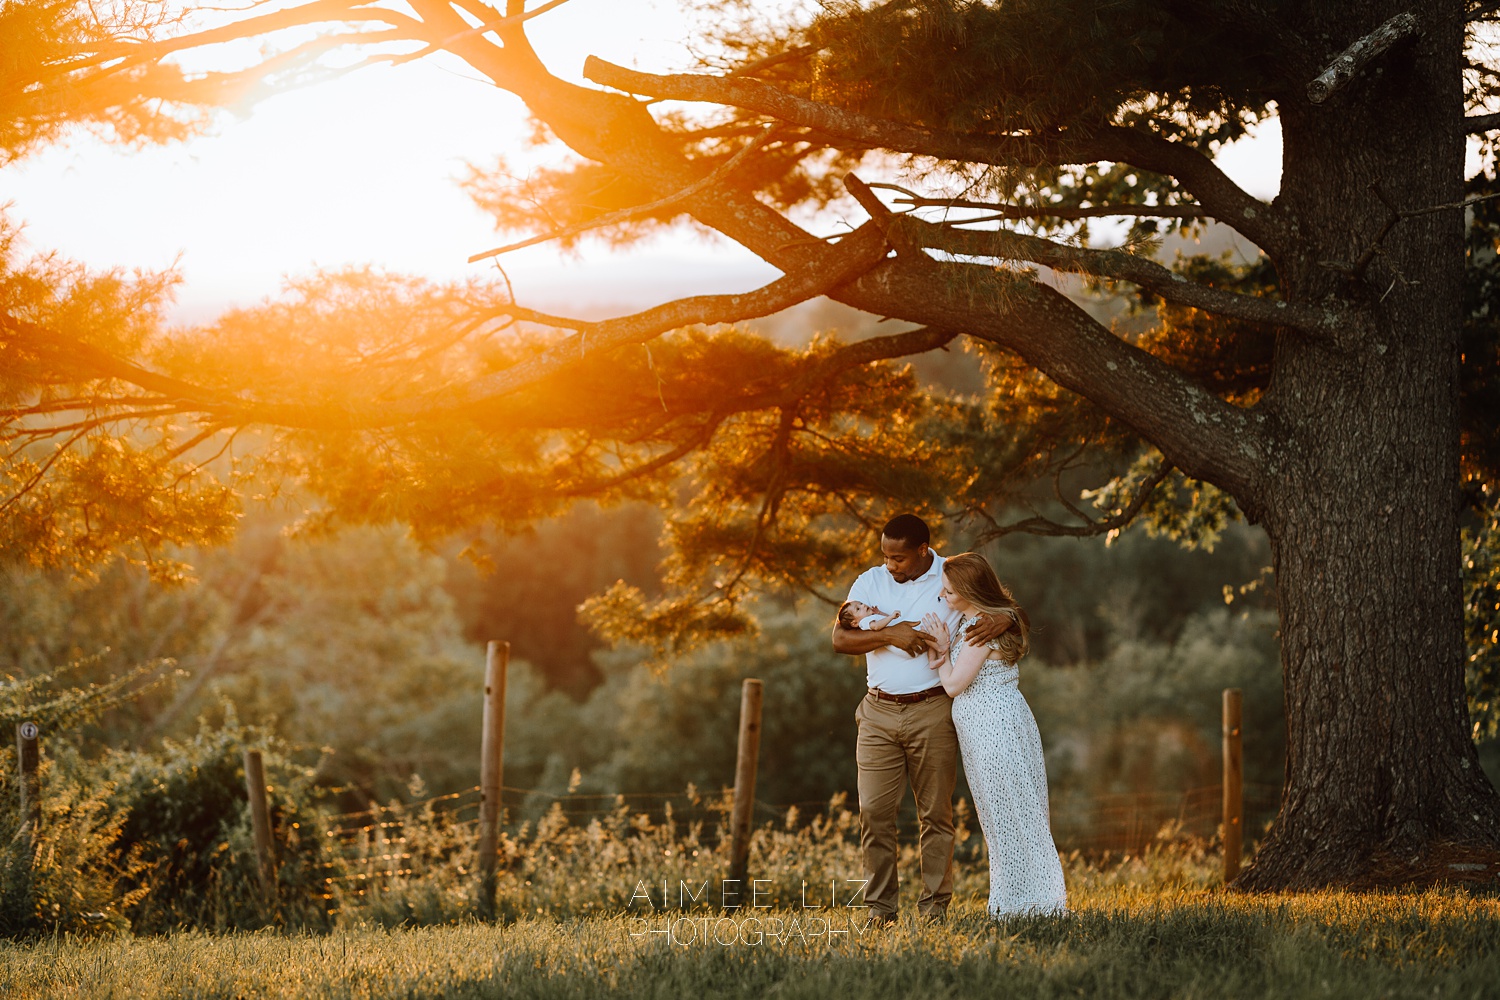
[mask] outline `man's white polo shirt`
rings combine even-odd
[[[869,569],[857,578],[850,590],[848,600],[859,601],[879,608],[886,613],[901,611],[897,621],[918,624],[927,613],[935,614],[953,630],[961,616],[951,610],[941,598],[943,558],[933,551],[932,565],[921,577],[899,584],[884,565]],[[926,690],[940,683],[937,672],[929,667],[926,654],[914,658],[893,645],[867,652],[867,686],[892,694],[908,694]]]

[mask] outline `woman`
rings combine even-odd
[[[962,553],[945,560],[942,599],[963,616],[953,635],[935,615],[924,618],[923,628],[938,639],[932,662],[947,693],[953,698],[952,713],[966,774],[988,850],[990,869],[989,913],[993,918],[1066,912],[1066,891],[1060,862],[1050,831],[1046,775],[1040,738],[1033,715],[1018,688],[1018,661],[1029,650],[1029,620],[984,558],[976,553]],[[1010,615],[1015,625],[987,645],[969,645],[963,633],[980,613]]]

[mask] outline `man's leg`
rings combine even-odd
[[[957,737],[951,718],[951,698],[938,696],[910,706],[906,736],[907,763],[917,807],[923,886],[918,908],[922,916],[941,918],[951,900],[954,829],[952,815],[952,800],[956,777],[958,750]]]
[[[857,709],[858,733],[856,753],[862,846],[868,879],[864,895],[874,919],[892,918],[896,915],[899,899],[897,813],[905,789],[906,755],[899,742],[900,707],[866,696]]]

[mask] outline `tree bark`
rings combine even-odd
[[[1390,229],[1363,275],[1346,274],[1392,217],[1392,205],[1403,210],[1462,200],[1464,125],[1456,30],[1433,23],[1416,56],[1359,80],[1324,106],[1289,98],[1281,107],[1286,169],[1278,205],[1299,222],[1300,252],[1278,263],[1292,298],[1309,303],[1331,295],[1353,300],[1360,318],[1331,343],[1288,334],[1278,344],[1274,381],[1265,401],[1272,442],[1271,479],[1261,492],[1277,577],[1288,732],[1288,760],[1280,814],[1253,864],[1234,884],[1252,890],[1364,887],[1496,875],[1473,864],[1500,861],[1500,799],[1478,766],[1465,707],[1458,517],[1458,344],[1464,260],[1462,211],[1407,218]]]

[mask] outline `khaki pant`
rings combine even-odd
[[[918,906],[922,916],[942,916],[951,898],[953,841],[952,798],[956,779],[957,737],[951,718],[951,698],[941,694],[904,706],[867,695],[854,713],[858,724],[857,759],[862,848],[869,879],[864,895],[874,917],[895,916],[899,899],[897,814],[909,778],[917,806],[923,889]]]

